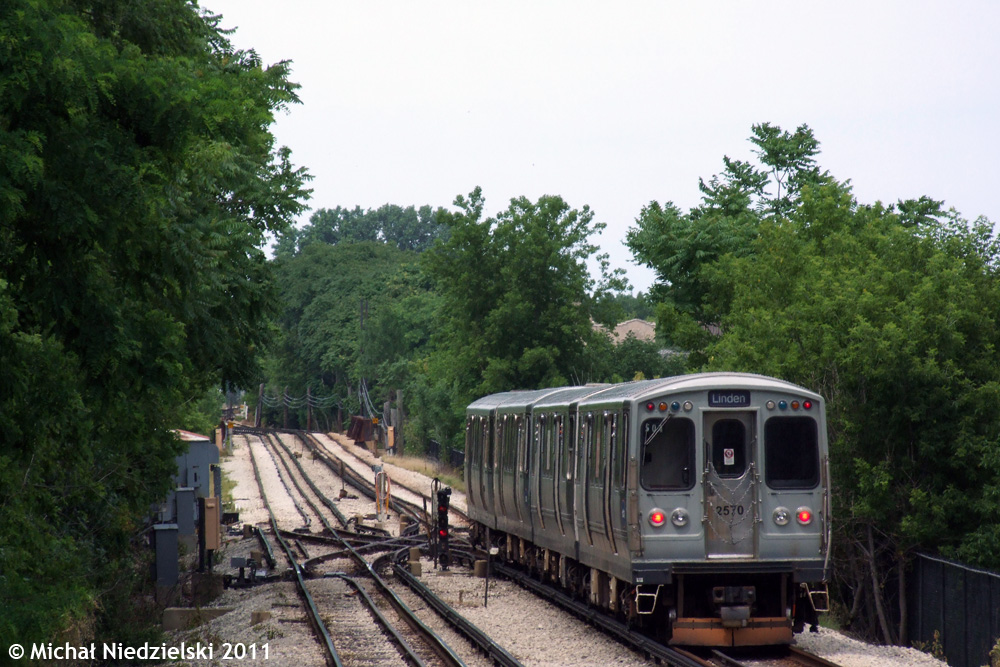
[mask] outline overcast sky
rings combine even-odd
[[[653,280],[652,271],[634,265],[623,238],[647,202],[671,200],[685,210],[699,203],[698,180],[720,172],[724,155],[749,160],[751,124],[770,121],[787,130],[808,123],[821,143],[820,165],[840,180],[851,179],[860,202],[890,202],[928,194],[972,219],[980,215],[1000,223],[1000,2],[687,2],[483,1],[201,0],[204,7],[222,15],[237,48],[255,48],[266,64],[290,59],[302,102],[278,118],[274,131],[279,143],[291,147],[294,162],[313,173],[311,207],[450,206],[455,197],[482,185],[489,215],[505,209],[513,196],[561,195],[572,207],[590,206],[607,228],[598,241],[616,266],[627,269],[634,288],[646,290]]]

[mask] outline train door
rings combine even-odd
[[[476,416],[468,416],[466,422],[465,473],[468,489],[468,502],[471,507],[484,507],[478,485],[481,475],[481,468],[478,462],[481,455],[480,447],[482,443],[477,437],[481,433],[480,424],[480,418]]]
[[[564,436],[565,446],[562,451],[564,458],[564,479],[562,480],[563,492],[564,524],[572,525],[574,541],[579,542],[579,534],[578,529],[575,486],[577,474],[576,470],[578,454],[577,431],[577,415],[571,412],[568,417],[568,428]]]
[[[703,424],[705,444],[704,499],[707,524],[705,532],[707,558],[749,558],[755,556],[757,539],[757,493],[755,413],[747,411],[704,412]]]
[[[565,473],[567,457],[566,452],[566,442],[565,417],[561,414],[554,414],[553,419],[553,436],[554,440],[553,459],[553,481],[552,496],[555,518],[561,534],[566,535],[565,527],[568,516],[568,506],[566,502],[566,492],[561,490],[567,485],[568,478]]]
[[[530,508],[530,496],[529,473],[532,467],[531,458],[532,454],[533,432],[532,425],[535,421],[529,412],[521,423],[519,430],[517,458],[517,477],[515,481],[515,494],[518,518],[523,522],[531,523]]]
[[[532,524],[537,519],[540,530],[545,530],[545,525],[542,496],[543,476],[546,472],[545,463],[545,443],[549,425],[545,413],[533,417],[532,452],[533,457],[531,467],[535,472],[534,476],[529,478],[533,482],[530,501],[528,508],[532,516]]]
[[[501,423],[495,412],[491,412],[488,418],[488,429],[482,452],[481,468],[482,472],[481,485],[481,494],[483,498],[483,506],[492,514],[496,513],[494,493],[494,458],[498,440],[502,429]]]
[[[612,466],[610,465],[614,431],[617,424],[617,414],[607,411],[600,411],[587,415],[585,432],[586,456],[583,466],[583,474],[581,488],[584,494],[584,500],[582,504],[584,511],[583,521],[587,532],[589,543],[600,547],[602,551],[615,551],[610,515]]]
[[[595,447],[599,445],[600,417],[596,425],[593,412],[579,415],[577,447],[576,484],[578,484],[576,502],[575,521],[586,536],[588,546],[594,546],[593,527],[602,528],[595,520],[591,499],[595,497],[596,510],[600,511],[600,487],[595,479],[600,460],[595,456]]]
[[[612,544],[616,553],[626,550],[626,462],[628,447],[628,421],[629,411],[625,409],[614,417],[611,440],[612,444],[611,461],[609,466],[608,501],[608,513]]]
[[[603,489],[603,509],[605,536],[613,553],[618,553],[618,548],[615,537],[615,522],[620,502],[615,463],[620,445],[618,441],[618,413],[606,412],[604,414],[604,433],[602,437],[605,444],[604,450]]]

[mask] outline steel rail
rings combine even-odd
[[[254,525],[254,530],[261,545],[264,551],[264,557],[267,562],[269,569],[274,570],[276,567],[276,560],[270,543],[266,536],[260,528]]]
[[[311,434],[300,431],[293,432],[318,458],[322,462],[335,474],[342,477],[345,481],[358,490],[371,500],[375,500],[376,496],[373,484],[350,466],[345,463],[342,468],[332,463],[333,456],[320,450],[320,446]],[[406,514],[416,521],[426,523],[425,515],[422,522],[423,509],[396,497],[390,497],[390,506],[399,514]]]
[[[371,565],[339,532],[330,528],[334,540],[340,543],[343,551],[367,572],[380,592],[396,610],[399,615],[438,657],[449,667],[464,667],[464,663],[449,645],[419,619],[417,615],[405,604],[379,575]],[[419,662],[419,658],[406,641],[396,643],[406,654],[403,659]],[[300,468],[300,472],[307,483],[321,501],[330,502],[318,489],[304,470]],[[322,516],[313,502],[305,494],[303,497],[313,510]],[[391,633],[394,639],[401,636],[393,629]],[[269,436],[265,435],[270,443]]]
[[[319,490],[308,475],[298,459],[292,454],[290,449],[278,438],[276,438],[279,445],[284,449],[299,471],[302,476],[306,481],[308,485],[321,501],[334,515],[342,527],[347,527],[349,521],[336,505],[323,494]]]
[[[431,502],[436,502],[436,500],[427,495],[423,492],[412,488],[404,483],[394,480],[393,485],[403,489],[414,495],[425,499]],[[449,509],[465,521],[471,522],[471,519],[465,511],[453,506]],[[315,437],[310,433],[306,432],[306,435],[315,441]],[[316,441],[315,444],[316,447],[325,447]],[[359,458],[348,450],[346,450],[352,456]]]
[[[275,464],[282,482],[289,491],[288,486],[284,476],[280,474],[282,468],[284,468],[288,478],[292,483],[299,495],[305,502],[323,525],[326,530],[330,532],[334,532],[334,529],[312,501],[310,500],[293,474],[291,468],[286,460],[279,454],[270,434],[264,434],[261,441],[266,441],[266,447],[270,448],[268,452]],[[290,458],[294,459],[289,449],[285,448],[286,452]],[[304,516],[304,513],[296,501],[296,507]],[[307,519],[306,527],[311,526],[311,521]],[[278,444],[282,444],[278,438]]]
[[[488,655],[494,663],[506,667],[524,667],[517,659],[505,649],[474,624],[452,608],[397,562],[393,562],[393,573],[408,586],[444,619]],[[397,557],[407,551],[403,550],[397,553]]]
[[[809,667],[839,667],[839,665],[821,657],[794,646],[788,646],[789,658],[797,664]]]
[[[325,661],[329,667],[343,667],[340,657],[333,644],[332,639],[315,603],[305,584],[300,568],[291,549],[281,536],[278,527],[277,522],[264,489],[259,470],[252,448],[248,446],[256,480],[261,497],[269,516],[272,529],[292,567],[294,574],[298,591],[305,601],[310,623],[320,639],[320,643],[325,651]]]
[[[308,528],[311,524],[311,519],[307,514],[289,487],[284,475],[281,470],[282,466],[274,459],[274,455],[268,451],[270,457],[275,465],[275,469],[282,484],[285,488],[294,506],[303,519],[304,526]],[[265,445],[265,450],[270,442],[270,436],[266,435],[260,439]],[[300,496],[304,497],[300,489],[296,486],[299,491]],[[285,472],[291,477],[290,471]],[[265,442],[264,437],[268,440]]]
[[[491,569],[541,596],[600,629],[623,643],[672,667],[703,667],[703,663],[694,660],[677,651],[633,630],[600,610],[574,600],[563,592],[545,585],[502,563],[492,563]]]
[[[364,588],[356,579],[343,573],[331,573],[325,576],[339,578],[351,585],[359,594],[369,609],[375,616],[384,629],[392,635],[396,643],[404,648],[406,654],[405,658],[417,667],[425,667],[425,663],[406,640],[380,610]]]

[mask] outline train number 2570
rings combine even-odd
[[[718,516],[722,517],[739,516],[743,516],[745,512],[745,507],[741,505],[719,505],[714,508]]]

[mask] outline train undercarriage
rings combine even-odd
[[[827,610],[826,586],[812,587],[795,583],[791,572],[761,573],[747,572],[675,573],[667,584],[635,584],[583,564],[553,550],[538,547],[522,538],[490,530],[488,546],[485,529],[478,525],[472,532],[473,541],[482,547],[496,547],[499,558],[517,566],[544,582],[558,586],[578,600],[584,600],[662,642],[676,645],[724,647],[789,644],[793,642],[793,633],[809,628],[815,630],[818,612]]]

